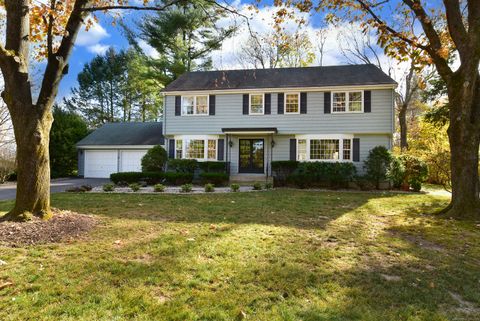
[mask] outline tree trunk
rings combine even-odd
[[[461,81],[457,80],[455,85],[449,87],[450,114],[450,123],[448,131],[451,153],[451,167],[452,199],[450,205],[442,212],[447,216],[461,218],[480,218],[479,181],[478,167],[479,163],[480,125],[480,105],[478,101],[480,97],[480,86],[474,84],[479,82],[474,80],[472,81]]]
[[[46,112],[42,118],[36,116],[40,113],[14,113],[17,115],[12,115],[12,121],[14,125],[17,148],[17,192],[15,206],[4,218],[8,220],[21,221],[29,220],[33,215],[45,219],[49,219],[52,215],[50,207],[50,176],[49,153],[49,135],[53,119],[51,112]],[[32,109],[37,109],[36,105],[28,108],[22,107],[23,110]],[[18,112],[20,108],[13,106]]]
[[[406,114],[408,105],[403,103],[400,107],[399,115],[398,115],[400,130],[400,144],[401,150],[402,152],[408,150],[407,132],[408,131],[407,124]]]

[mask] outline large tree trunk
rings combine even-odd
[[[470,78],[457,77],[449,87],[450,117],[450,124],[448,130],[451,154],[451,167],[452,199],[450,204],[444,211],[445,215],[453,217],[464,218],[480,218],[479,179],[478,169],[479,163],[480,123],[480,87],[478,84],[478,76],[476,75]]]
[[[38,113],[19,113],[18,110],[36,109],[36,106],[31,106],[19,108],[17,106],[13,106],[17,111],[11,119],[14,125],[17,148],[17,192],[15,206],[7,215],[5,219],[17,221],[22,221],[29,220],[33,215],[45,219],[51,218],[50,199],[50,176],[49,153],[49,135],[53,119],[51,112],[45,112],[43,118],[37,117]]]
[[[400,133],[400,143],[401,151],[405,151],[408,149],[407,132],[408,131],[407,124],[407,116],[406,118],[408,104],[402,104],[400,107],[398,118],[399,119]]]

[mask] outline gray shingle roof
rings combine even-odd
[[[120,123],[109,123],[105,124],[77,143],[77,147],[93,145],[151,145],[164,144],[164,138],[162,134],[162,122],[122,122]]]
[[[182,75],[163,89],[164,92],[175,91],[208,90],[243,89],[270,88],[322,87],[329,86],[344,86],[359,85],[396,84],[396,82],[374,65],[369,64],[359,65],[327,66],[319,67],[287,68],[263,69],[232,70],[218,71],[189,72]]]

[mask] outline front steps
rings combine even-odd
[[[263,184],[267,182],[273,182],[273,178],[270,176],[268,177],[264,174],[233,174],[231,175],[230,176],[230,183],[236,183],[242,185],[248,185],[256,183],[261,183]]]

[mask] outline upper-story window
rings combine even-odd
[[[208,98],[207,94],[202,96],[183,96],[182,99],[182,115],[208,115]]]
[[[352,112],[363,112],[363,91],[353,91],[349,92],[334,92],[332,95],[332,101],[333,113]]]
[[[285,96],[285,114],[299,114],[300,112],[300,94],[298,93],[286,93]]]
[[[262,94],[250,94],[250,99],[249,114],[252,115],[263,115],[264,113],[264,95]]]

